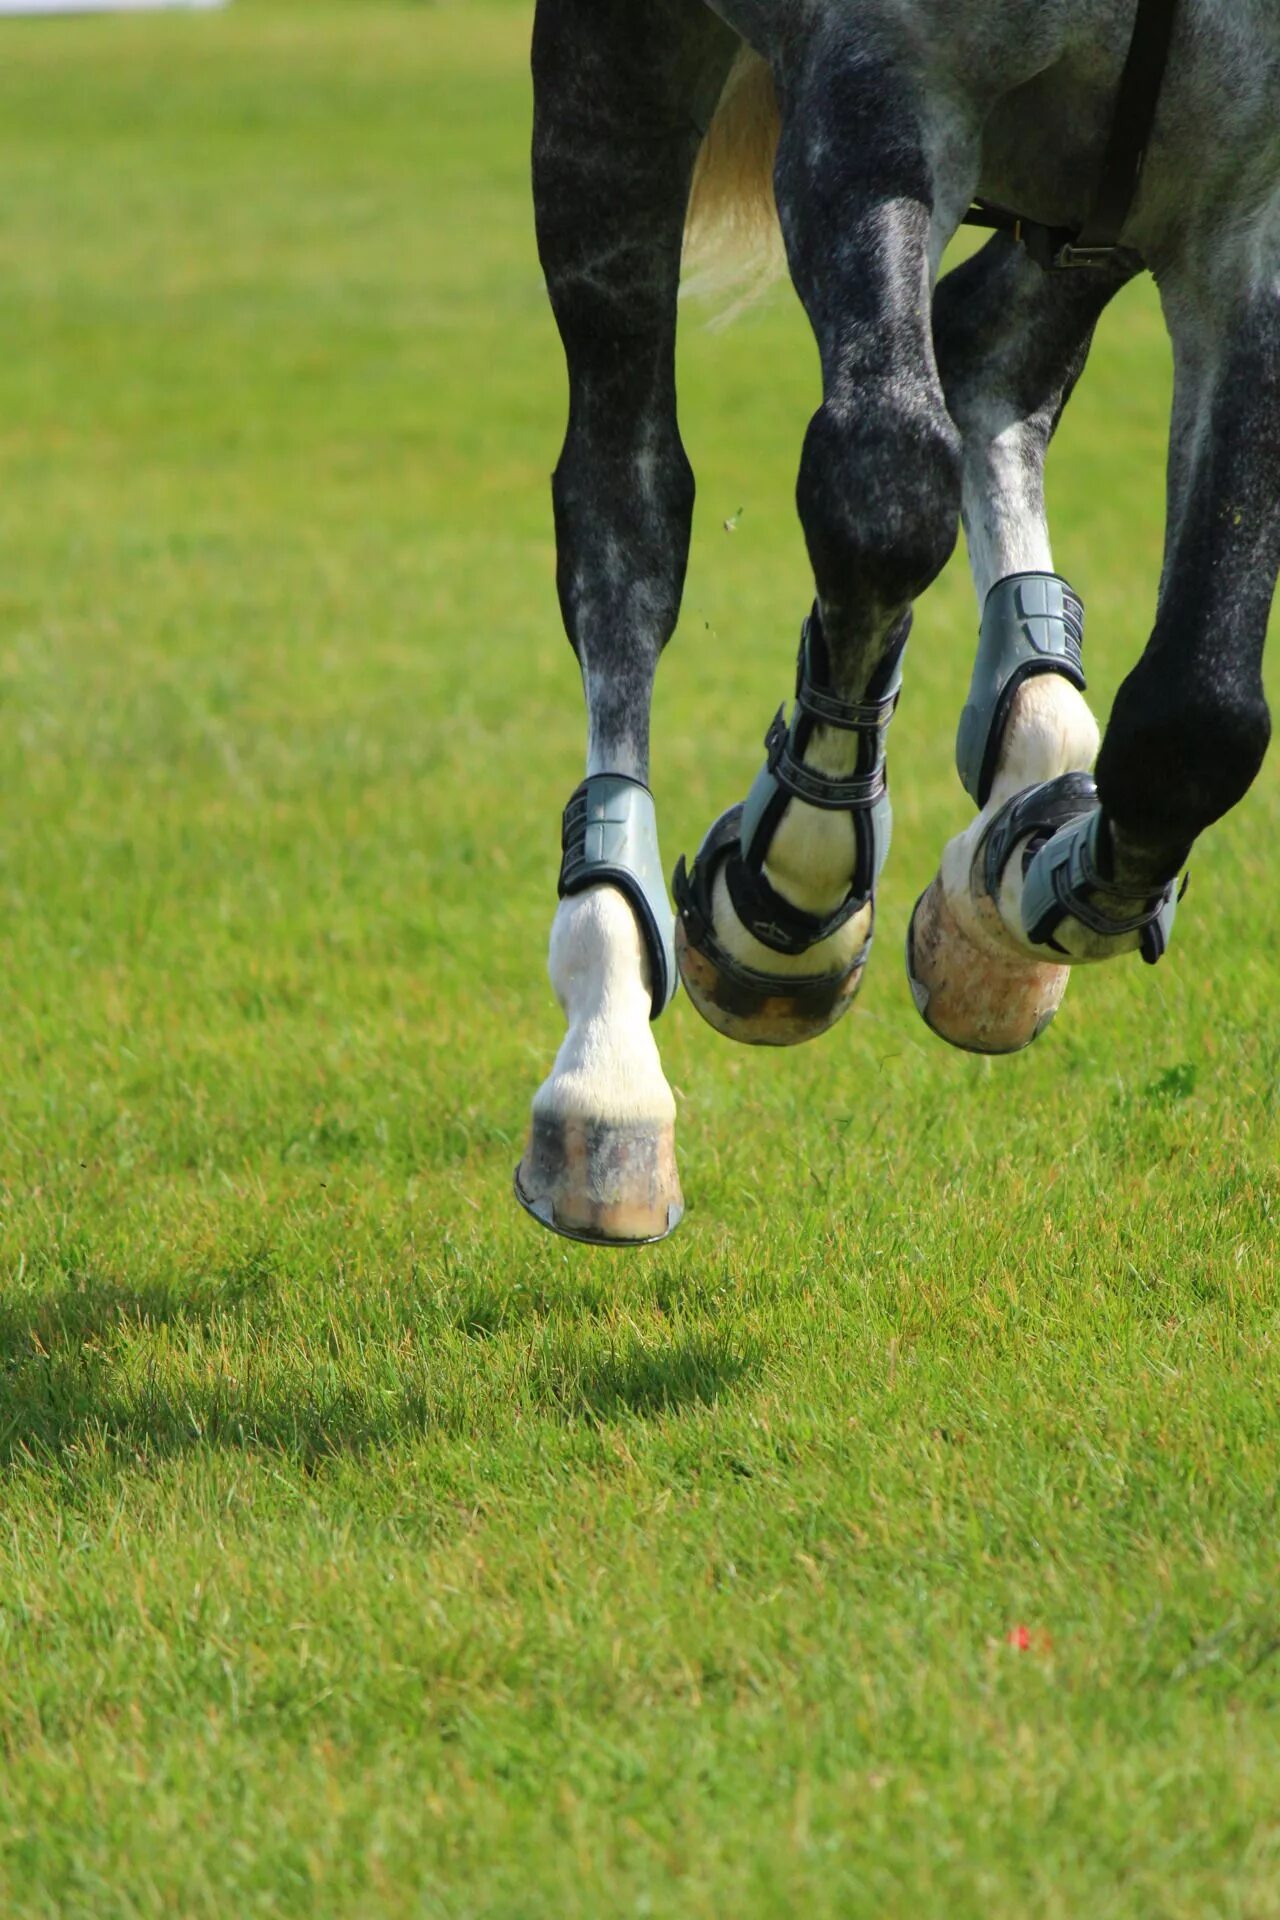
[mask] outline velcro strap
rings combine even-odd
[[[1038,924],[1047,926],[1046,939],[1063,917],[1069,917],[1101,937],[1116,937],[1142,931],[1160,916],[1173,892],[1172,883],[1155,896],[1137,913],[1119,918],[1102,911],[1102,903],[1132,899],[1132,891],[1105,879],[1097,868],[1096,839],[1102,823],[1101,809],[1096,810],[1059,832],[1034,856],[1032,868],[1039,862],[1059,913],[1050,921],[1050,909],[1040,914]],[[1027,928],[1032,941],[1038,940],[1037,931]]]
[[[784,708],[780,708],[765,738],[768,771],[772,774],[778,786],[794,797],[822,810],[841,812],[862,810],[873,806],[887,790],[887,780],[882,756],[877,755],[878,763],[871,772],[863,775],[837,776],[826,774],[798,760],[791,747],[792,728],[788,726]]]
[[[1173,882],[1151,898],[1139,913],[1116,917],[1103,911],[1103,903],[1132,899],[1132,891],[1102,876],[1096,848],[1103,819],[1093,780],[1075,772],[1026,791],[1002,809],[988,832],[985,849],[986,890],[995,898],[1006,864],[1016,845],[1025,842],[1022,920],[1029,942],[1063,952],[1052,936],[1067,917],[1104,939],[1140,934],[1142,958],[1153,964],[1167,948],[1177,902]]]
[[[797,705],[814,720],[838,730],[860,733],[881,732],[889,726],[898,704],[902,688],[896,688],[886,697],[878,701],[857,703],[844,701],[802,679],[796,694]]]
[[[816,609],[803,628],[799,654],[795,706],[789,722],[781,707],[764,738],[767,756],[742,808],[740,842],[742,859],[755,875],[761,875],[770,845],[788,806],[794,799],[822,811],[847,814],[854,824],[857,852],[850,912],[869,899],[887,850],[892,823],[885,766],[886,728],[897,706],[902,678],[902,661],[910,620],[902,621],[872,679],[872,697],[852,702],[815,683],[825,664],[825,646]],[[857,771],[842,776],[823,772],[803,759],[819,724],[858,736]]]
[[[735,912],[743,926],[764,945],[777,953],[800,956],[841,929],[868,901],[855,887],[833,913],[822,917],[799,908],[772,886],[764,872],[750,869],[741,858],[730,858],[725,865],[726,883]]]

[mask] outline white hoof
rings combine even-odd
[[[1001,940],[994,907],[988,901],[986,926],[982,906],[975,902],[973,913],[956,914],[938,878],[916,904],[907,936],[907,974],[917,1009],[932,1031],[955,1047],[981,1054],[1007,1054],[1022,1050],[1040,1036],[1056,1015],[1070,975],[1067,967],[1030,962],[1021,954],[1011,954]]]
[[[1029,787],[1093,765],[1099,746],[1098,726],[1082,695],[1062,676],[1045,674],[1026,680],[1013,699],[988,802],[966,830],[947,844],[937,878],[916,906],[907,940],[907,970],[916,1006],[930,1028],[956,1047],[981,1053],[1008,1053],[1029,1045],[1050,1024],[1065,994],[1070,962],[1035,948],[1026,940],[1020,915],[1022,876],[1021,846],[1007,862],[996,899],[987,892],[979,854],[989,826],[1008,801]],[[1094,957],[1071,951],[1070,960]]]
[[[605,884],[561,900],[552,929],[548,971],[569,1025],[551,1073],[534,1097],[529,1141],[514,1180],[518,1199],[542,1224],[568,1237],[618,1246],[664,1238],[684,1211],[674,1154],[675,1102],[663,1072],[651,1025],[652,999],[647,951],[630,904],[616,888]]]

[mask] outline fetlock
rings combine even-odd
[[[819,684],[813,656],[824,653],[817,610],[802,635],[794,708],[789,722],[781,708],[766,736],[766,760],[744,803],[720,818],[706,837],[690,870],[682,859],[675,874],[680,965],[690,995],[713,1026],[735,1038],[758,1044],[792,1044],[826,1030],[847,1009],[860,981],[870,947],[876,884],[888,850],[892,821],[885,767],[885,733],[899,697],[907,621],[874,678],[866,700],[845,701]],[[854,769],[848,772],[848,735],[857,739]]]

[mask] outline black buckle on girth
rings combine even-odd
[[[964,217],[962,224],[1004,233],[1024,249],[1030,259],[1047,273],[1064,267],[1105,265],[1120,250],[1113,246],[1084,248],[1080,243],[1080,238],[1075,229],[1053,226],[1023,217],[995,203],[982,200],[975,202]]]
[[[1116,107],[1097,192],[1088,218],[1080,229],[1055,227],[1024,217],[1010,209],[983,199],[975,201],[961,223],[1008,233],[1044,271],[1107,266],[1132,251],[1119,244],[1138,192],[1158,108],[1173,37],[1177,0],[1138,0],[1133,36],[1119,85]]]

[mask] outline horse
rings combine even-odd
[[[926,1025],[953,1046],[998,1055],[1030,1045],[1057,1013],[1071,968],[1136,952],[1153,965],[1168,948],[1187,859],[1199,835],[1241,799],[1260,769],[1271,731],[1260,666],[1280,561],[1280,11],[1273,0],[538,0],[533,37],[533,180],[538,247],[570,377],[568,430],[552,484],[559,602],[584,683],[587,775],[568,803],[548,967],[568,1031],[534,1104],[515,1194],[539,1222],[569,1237],[620,1246],[662,1239],[682,1217],[673,1104],[651,1028],[678,986],[718,1031],[745,1044],[792,1045],[825,1033],[849,1009],[864,974],[891,825],[885,755],[915,602],[947,563],[963,524],[981,618],[974,673],[957,740],[957,771],[975,810],[915,907],[906,944],[909,982]],[[677,301],[689,214],[763,204],[777,212],[788,269],[819,345],[823,396],[803,438],[796,497],[812,571],[791,708],[769,726],[765,762],[746,799],[719,817],[667,895],[648,780],[650,692],[682,601],[695,483],[678,431],[674,371]],[[1101,734],[1085,698],[1082,602],[1055,568],[1043,492],[1046,454],[1108,301],[1140,271],[1155,276],[1174,356],[1166,547],[1153,627]],[[942,275],[943,251],[977,205],[997,232],[963,264]]]

